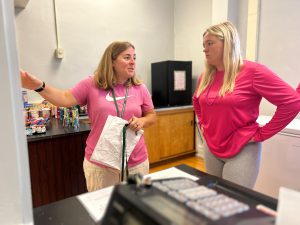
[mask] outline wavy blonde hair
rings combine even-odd
[[[125,41],[124,42],[118,41],[111,43],[106,49],[97,68],[94,73],[94,80],[96,84],[96,86],[102,89],[109,90],[107,89],[111,89],[117,84],[117,80],[113,67],[113,61],[116,60],[119,55],[124,51],[131,47],[131,48],[135,49],[134,45],[129,42]],[[126,83],[126,86],[136,85],[140,85],[141,81],[136,77],[135,73],[134,76],[129,79]]]
[[[223,41],[224,45],[223,53],[224,75],[224,80],[219,93],[220,96],[224,96],[228,92],[232,92],[234,88],[237,75],[240,69],[243,64],[243,60],[241,54],[240,45],[240,41],[238,33],[236,29],[232,23],[228,21],[222,23],[208,27],[204,33],[203,32],[203,37],[209,34],[213,35]],[[205,69],[202,74],[202,78],[200,84],[198,88],[197,95],[198,96],[210,85],[213,80],[214,75],[217,69],[213,66],[209,65],[206,60],[205,65]]]

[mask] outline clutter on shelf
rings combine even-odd
[[[24,119],[26,130],[26,134],[29,135],[37,134],[46,133],[48,121],[53,117],[60,120],[60,124],[64,127],[72,127],[75,129],[79,129],[79,110],[83,110],[86,114],[87,113],[86,109],[79,106],[72,107],[68,108],[64,107],[57,107],[48,102],[47,100],[42,101],[44,102],[31,104],[29,103],[24,104]]]

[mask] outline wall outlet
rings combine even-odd
[[[55,49],[55,52],[56,58],[61,59],[64,57],[64,50],[62,48],[59,48]]]

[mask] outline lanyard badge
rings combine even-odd
[[[122,108],[122,111],[120,115],[119,107],[118,107],[116,98],[115,94],[114,89],[112,89],[112,93],[114,102],[116,108],[117,114],[118,117],[123,118],[124,114],[127,101],[128,95],[128,88],[127,86],[125,96]]]
[[[121,175],[121,181],[125,180],[124,179],[124,163],[126,163],[126,174],[128,178],[128,167],[127,154],[125,150],[126,148],[126,133],[127,125],[128,124],[124,125],[122,132],[123,133],[123,137],[122,154],[122,158]],[[122,108],[122,111],[120,115],[119,107],[118,107],[115,94],[114,89],[112,89],[112,93],[114,101],[115,107],[116,107],[117,115],[118,117],[123,118],[127,101],[128,95],[128,86],[126,89],[126,92]]]

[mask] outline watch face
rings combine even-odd
[[[39,92],[43,90],[44,90],[45,86],[45,82],[43,80],[42,86],[34,90],[34,91]]]

